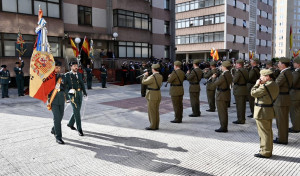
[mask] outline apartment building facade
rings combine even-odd
[[[177,49],[176,54],[178,59],[194,59],[199,58],[205,60],[211,59],[210,54],[211,49],[214,48],[218,50],[221,59],[240,59],[249,59],[249,51],[254,52],[256,57],[262,60],[267,59],[271,59],[273,8],[273,0],[188,0],[177,0],[175,12],[176,12],[176,36],[175,41]]]
[[[93,46],[96,53],[94,57],[99,57],[100,52],[114,52],[113,57],[117,58],[140,59],[146,59],[152,56],[156,58],[174,58],[175,56],[175,21],[174,2],[167,0],[89,0],[82,1],[77,0],[0,0],[0,64],[6,64],[11,71],[18,58],[18,54],[16,50],[17,35],[20,30],[26,43],[25,47],[27,50],[23,56],[25,63],[25,75],[29,76],[29,63],[33,47],[36,37],[34,30],[37,25],[38,6],[40,5],[44,13],[44,17],[47,21],[48,37],[53,56],[66,62],[75,58],[72,51],[69,38],[81,38],[80,48],[85,36],[89,39],[93,39],[94,43]],[[88,64],[89,60],[85,54],[81,51],[83,64]],[[113,37],[113,33],[118,33],[118,37]]]

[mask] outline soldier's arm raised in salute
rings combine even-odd
[[[267,92],[263,85],[260,84],[260,80],[257,80],[256,84],[254,86],[251,90],[251,96],[253,96],[255,98],[261,97],[267,95]]]
[[[147,77],[149,76],[144,76],[143,81],[142,79],[142,84],[147,85],[148,85],[152,84],[154,80],[153,81],[152,76]]]

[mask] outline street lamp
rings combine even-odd
[[[111,39],[116,40],[117,36],[118,38],[118,33],[116,32],[113,33],[113,38]]]
[[[75,38],[75,42],[77,45],[77,49],[79,49],[79,44],[81,41],[81,39],[77,37]],[[79,66],[80,64],[79,65],[80,62],[80,52],[77,58],[77,62]]]

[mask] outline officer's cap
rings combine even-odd
[[[264,69],[260,71],[260,74],[263,76],[267,76],[273,74],[273,71],[269,69]]]
[[[298,64],[300,64],[300,58],[298,57],[294,59],[294,62]]]
[[[240,59],[236,61],[236,63],[243,64],[244,64],[244,60],[242,59]]]
[[[290,63],[290,59],[288,58],[283,57],[278,60],[282,63]]]
[[[181,66],[183,64],[179,61],[175,61],[174,64],[176,66]]]
[[[273,62],[272,61],[268,61],[266,64],[266,65],[273,66]]]
[[[217,63],[214,61],[212,61],[208,64],[210,64],[210,66],[216,66]]]
[[[55,66],[62,66],[62,64],[59,60],[55,60]]]
[[[222,61],[222,66],[226,67],[230,67],[231,65],[230,61],[224,61],[223,63]]]
[[[153,69],[159,69],[160,67],[160,65],[158,64],[154,64],[150,67]]]
[[[78,62],[74,61],[73,61],[69,63],[70,66],[77,65],[78,65]]]
[[[197,60],[193,60],[193,64],[199,64],[200,63],[200,59],[195,59]]]
[[[255,64],[259,64],[260,62],[261,61],[257,58],[255,58],[251,60],[257,63]]]
[[[4,65],[1,65],[2,68],[6,68],[8,66]]]

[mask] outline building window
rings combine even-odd
[[[224,4],[224,0],[215,0],[215,5],[219,5]]]
[[[236,0],[233,0],[233,6],[236,7]]]
[[[234,16],[233,21],[233,25],[236,25],[236,18]]]
[[[147,43],[129,42],[119,42],[115,45],[115,49],[117,56],[117,57],[124,58],[149,58],[151,55],[152,57],[152,45],[151,45]]]
[[[243,37],[243,44],[246,44],[246,37]]]
[[[164,51],[164,58],[170,58],[170,47],[169,46],[165,46]]]
[[[236,35],[233,35],[233,43],[236,43]]]
[[[246,20],[243,20],[243,27],[246,28],[247,27]]]
[[[175,8],[175,12],[178,13],[193,10],[209,7],[220,5],[224,4],[224,0],[191,0],[193,1],[183,2],[185,3],[176,4]],[[164,5],[166,4],[166,0],[164,0]],[[170,1],[168,0],[167,0],[168,2]]]
[[[118,10],[114,10],[114,18],[113,16],[114,22],[114,27],[125,27],[141,29],[152,31],[152,19],[147,14],[137,13],[130,11],[120,10],[116,9]]]
[[[38,15],[39,8],[39,4],[40,6],[43,11],[43,16],[47,17],[60,18],[60,0],[2,0],[2,7],[2,11],[19,13],[24,14],[31,14]]]
[[[81,25],[92,25],[92,9],[91,7],[79,6],[78,7],[78,24]]]
[[[259,46],[261,46],[261,39],[259,39]]]
[[[243,3],[243,10],[246,11],[246,3]]]
[[[165,21],[164,24],[164,33],[166,34],[170,34],[170,22],[169,21]]]
[[[164,0],[164,9],[165,9],[169,10],[170,8],[169,7],[170,5],[169,0]]]
[[[184,28],[199,26],[214,24],[224,23],[225,21],[224,13],[219,13],[221,14],[207,15],[209,16],[193,17],[193,18],[177,20],[175,25],[177,29]]]
[[[224,32],[215,32],[211,33],[205,33],[189,35],[181,36],[176,36],[175,40],[176,44],[189,44],[200,43],[217,42],[224,41]]]

